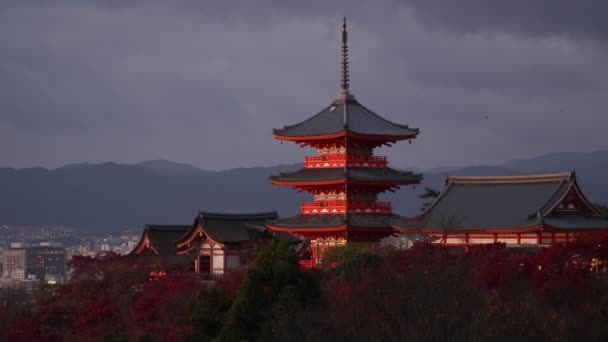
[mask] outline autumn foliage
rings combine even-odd
[[[329,253],[325,264],[330,266],[321,271],[303,272],[286,244],[270,243],[249,267],[233,272],[216,282],[201,281],[188,274],[170,273],[162,277],[150,278],[148,270],[116,254],[95,258],[78,257],[70,261],[73,274],[70,282],[57,288],[39,291],[34,302],[24,300],[21,293],[0,292],[0,340],[21,341],[49,340],[98,341],[239,341],[243,340],[278,341],[333,341],[354,340],[377,341],[495,341],[532,340],[537,341],[606,340],[608,334],[608,236],[588,236],[572,242],[541,249],[525,248],[508,248],[500,244],[453,248],[421,242],[408,249],[400,250],[369,245],[353,245]]]

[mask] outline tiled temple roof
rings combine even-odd
[[[417,128],[411,128],[407,125],[397,124],[385,119],[362,105],[351,95],[345,99],[337,99],[330,105],[317,114],[302,122],[279,129],[273,129],[274,135],[286,137],[296,137],[319,136],[330,135],[346,131],[364,135],[371,135],[401,137],[409,137],[413,138],[420,133]]]
[[[393,182],[397,184],[402,183],[418,183],[422,178],[421,174],[416,174],[410,171],[401,171],[390,168],[351,168],[320,168],[316,169],[308,168],[304,168],[294,172],[282,173],[270,177],[271,181],[282,182],[309,182],[328,181],[344,179],[363,181]]]
[[[480,230],[519,229],[544,225],[559,229],[608,227],[608,222],[587,200],[578,186],[574,172],[522,176],[481,177],[447,177],[446,186],[437,199],[419,216],[413,219],[400,220],[394,226],[413,228],[447,230]],[[566,195],[573,192],[585,206],[584,211],[555,211]]]

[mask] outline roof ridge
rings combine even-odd
[[[536,220],[542,220],[542,218],[548,214],[556,204],[560,202],[570,189],[572,186],[573,182],[569,179],[564,178],[556,188],[540,205],[535,211],[529,214],[529,218],[533,218],[536,216]]]
[[[199,211],[199,216],[202,216],[203,218],[228,219],[242,220],[253,219],[265,219],[278,217],[277,211],[260,212],[248,213],[237,213],[217,212],[213,212]]]
[[[327,106],[316,114],[315,114],[310,117],[309,118],[297,123],[290,125],[284,125],[283,128],[273,129],[273,133],[276,135],[277,131],[281,131],[290,128],[300,125],[304,123],[312,120],[318,116],[322,114],[327,110],[334,106],[336,106],[336,102],[334,99],[331,104]]]
[[[421,218],[425,216],[430,210],[444,198],[448,192],[452,187],[453,183],[448,183],[443,190],[444,191],[440,191],[439,195],[420,213],[416,216],[414,217],[417,218]]]
[[[419,132],[419,128],[412,128],[407,124],[400,124],[392,121],[373,111],[362,104],[358,101],[354,100],[357,104],[369,113],[390,124],[403,128],[408,129]]]
[[[539,207],[537,211],[541,217],[544,217],[552,211],[566,197],[574,185],[573,181],[564,179],[553,193],[548,197],[543,206]]]
[[[532,183],[536,182],[559,181],[568,180],[572,179],[573,175],[571,172],[565,172],[561,173],[536,174],[520,175],[492,176],[446,176],[446,183]]]

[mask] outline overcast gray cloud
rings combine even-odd
[[[449,29],[476,32],[488,30],[509,32],[535,36],[546,36],[561,35],[576,38],[604,40],[608,37],[608,23],[605,19],[607,7],[605,1],[589,0],[542,0],[538,1],[520,0],[499,1],[467,0],[452,1],[438,0],[406,0],[409,7],[414,10],[418,21],[426,24]]]
[[[414,144],[399,144],[387,152],[397,166],[430,166],[491,163],[550,152],[606,149],[608,138],[604,133],[608,120],[605,110],[608,100],[608,53],[605,47],[607,24],[598,16],[608,9],[601,1],[420,1],[414,0],[285,2],[272,0],[219,2],[184,1],[68,1],[39,2],[4,0],[0,8],[0,166],[56,166],[71,162],[111,160],[121,162],[163,158],[186,162],[210,169],[297,162],[306,152],[291,144],[280,144],[271,136],[271,128],[304,120],[329,103],[338,92],[339,33],[342,14],[349,17],[352,89],[361,102],[389,119],[421,128],[422,133]]]

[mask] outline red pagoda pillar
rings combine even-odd
[[[343,245],[350,241],[376,241],[393,233],[393,222],[398,216],[393,214],[390,202],[378,202],[378,195],[386,191],[394,191],[403,185],[416,185],[422,180],[421,175],[389,168],[386,156],[374,156],[374,149],[381,146],[390,146],[398,141],[414,139],[420,133],[418,129],[388,121],[359,103],[349,91],[349,73],[346,19],[344,19],[342,35],[342,63],[341,92],[333,102],[319,113],[300,123],[273,130],[276,139],[294,142],[302,147],[307,146],[317,149],[317,156],[306,157],[304,168],[294,172],[277,174],[270,177],[273,185],[291,187],[300,192],[305,191],[314,195],[314,201],[301,204],[300,215],[274,220],[266,224],[271,231],[284,231],[302,236],[310,240],[313,264],[317,264],[324,251],[334,246]]]

